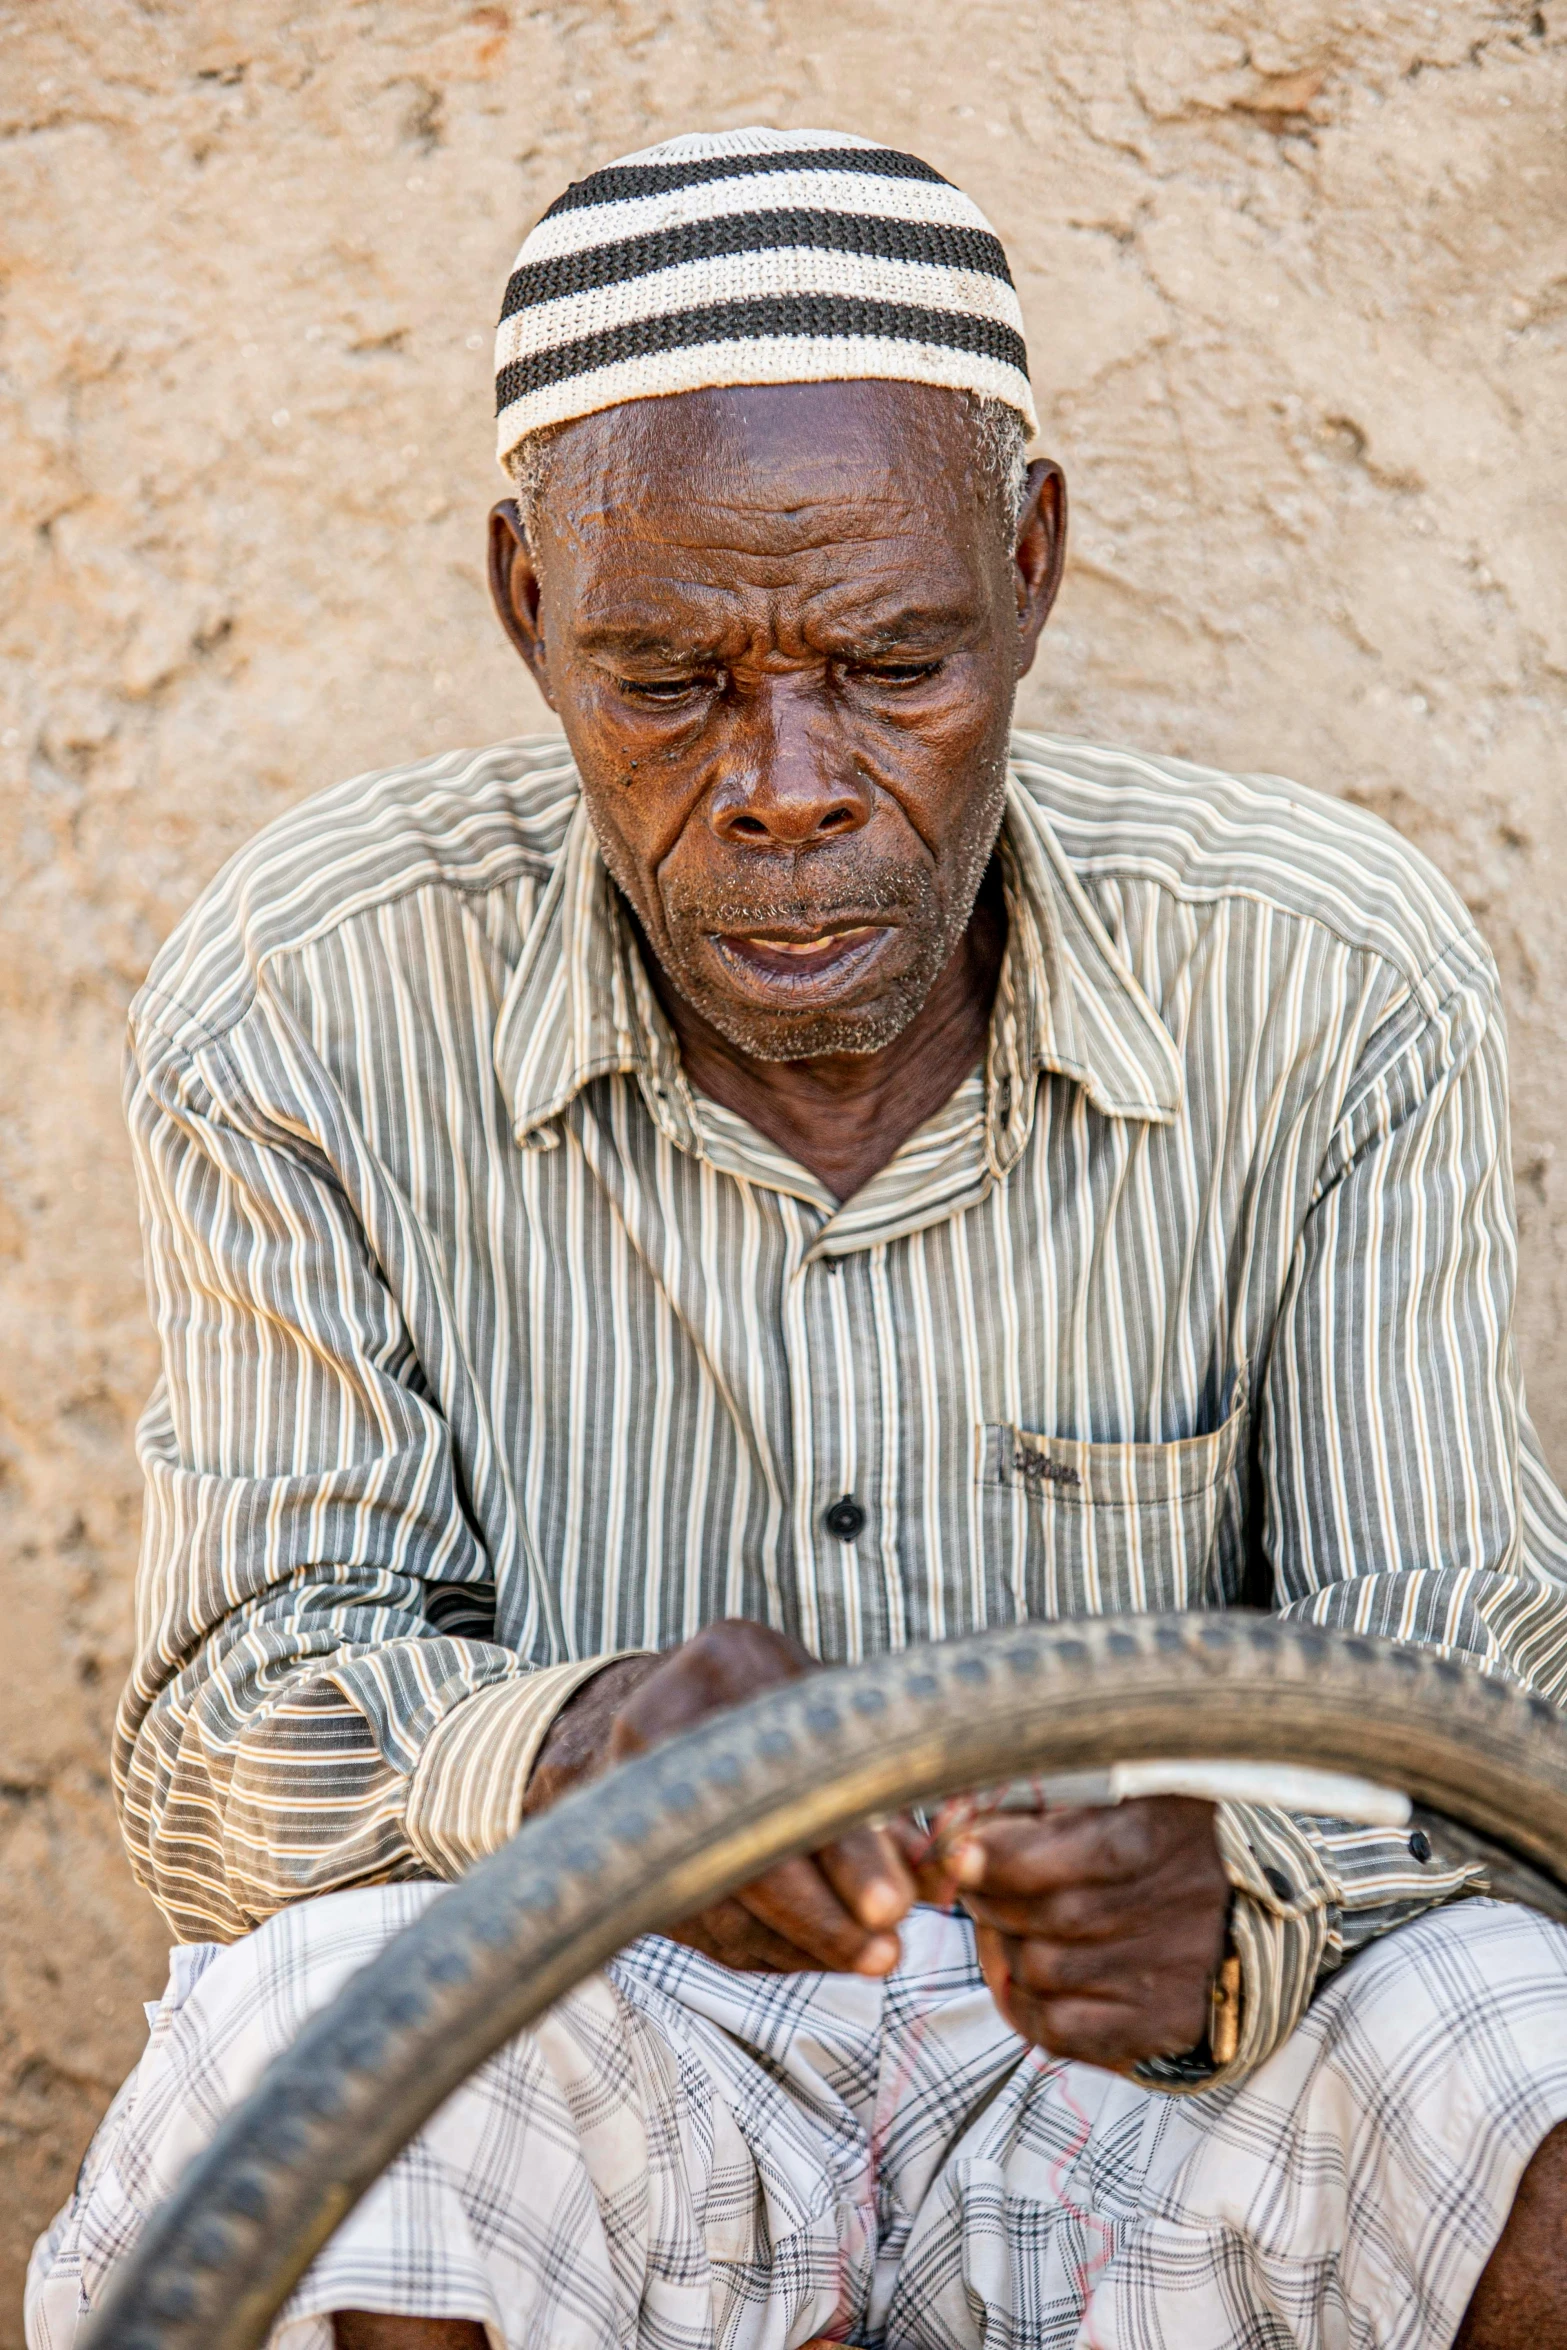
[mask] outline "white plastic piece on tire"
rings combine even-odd
[[[1407,1794],[1352,1775],[1309,1767],[1218,1760],[1210,1762],[1133,1763],[1114,1766],[1109,1774],[1113,1801],[1154,1794],[1184,1794],[1215,1802],[1226,1801],[1272,1806],[1289,1811],[1343,1819],[1357,1824],[1394,1829],[1407,1826],[1412,1808]]]
[[[1030,1811],[1053,1806],[1103,1806],[1145,1796],[1175,1794],[1216,1802],[1238,1802],[1345,1820],[1360,1825],[1397,1829],[1409,1824],[1411,1801],[1405,1793],[1352,1775],[1312,1767],[1248,1761],[1191,1759],[1117,1764],[1108,1769],[1062,1774],[1013,1782],[995,1797],[980,1800],[979,1810]]]

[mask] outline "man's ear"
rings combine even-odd
[[[509,498],[498,503],[490,512],[488,576],[492,600],[500,623],[552,710],[555,706],[547,675],[547,655],[541,615],[541,584],[532,549],[515,500]]]
[[[1066,480],[1060,467],[1054,460],[1038,459],[1029,464],[1027,479],[1027,495],[1019,525],[1014,556],[1018,615],[1018,675],[1023,676],[1033,663],[1039,639],[1058,593],[1064,567],[1068,521]]]

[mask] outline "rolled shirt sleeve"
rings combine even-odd
[[[1512,1344],[1515,1247],[1508,1141],[1506,1048],[1493,970],[1477,943],[1460,943],[1432,1009],[1412,995],[1368,1042],[1293,1256],[1262,1385],[1258,1455],[1266,1511],[1261,1540],[1275,1605],[1285,1618],[1417,1642],[1560,1699],[1567,1676],[1567,1521],[1527,1417]],[[1221,1807],[1220,1849],[1233,1886],[1232,1939],[1242,1965],[1241,2042],[1222,2078],[1250,2071],[1292,2032],[1320,1980],[1363,1944],[1437,1904],[1484,1885],[1479,1871],[1396,1833],[1244,1806]]]
[[[406,1796],[405,1825],[410,1844],[432,1875],[451,1879],[498,1848],[520,1827],[529,1777],[552,1722],[567,1700],[617,1656],[612,1654],[536,1670],[522,1677],[489,1684],[444,1715],[426,1740]]]
[[[182,1939],[232,1938],[296,1897],[416,1874],[454,1875],[516,1827],[529,1768],[557,1708],[606,1657],[536,1670],[494,1638],[494,1574],[465,1509],[450,1425],[424,1381],[401,1313],[372,1256],[342,1174],[370,1156],[342,1126],[343,1106],[273,1006],[266,1037],[274,1081],[260,1101],[241,1036],[190,1039],[175,1008],[143,1002],[128,1062],[127,1104],[140,1181],[151,1306],[163,1343],[164,1373],[137,1432],[146,1488],[135,1667],[118,1712],[114,1768],[132,1864]]]

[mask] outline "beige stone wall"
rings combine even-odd
[[[1567,0],[1382,0],[582,0],[549,8],[395,0],[0,0],[0,242],[5,276],[0,791],[0,1577],[0,2346],[20,2341],[14,2292],[26,2238],[63,2193],[92,2120],[140,2043],[138,2000],[160,1986],[162,1931],[119,1860],[105,1773],[107,1723],[126,1659],[137,1500],[129,1431],[152,1372],[116,1083],[121,1013],[157,942],[230,849],[293,799],[351,771],[535,725],[540,712],[489,620],[482,581],[491,320],[520,231],[571,175],[681,128],[759,121],[855,127],[921,151],[986,206],[1015,257],[1048,435],[1075,488],[1075,560],[1024,707],[1034,718],[1229,764],[1270,766],[1376,807],[1420,841],[1465,892],[1501,956],[1514,1030],[1524,1352],[1546,1440],[1567,1456],[1567,1154],[1557,1159],[1567,924],[1560,907],[1567,612],[1563,354],[1567,338]]]

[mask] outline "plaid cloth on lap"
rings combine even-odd
[[[1283,2350],[1414,2350],[1450,2340],[1534,2146],[1567,2111],[1567,1934],[1526,1912],[1471,1901],[1405,1926],[1352,1961],[1320,1995],[1293,2036],[1244,2082],[1177,2100],[1092,2068],[1054,2063],[1007,2032],[979,1978],[967,1923],[925,1909],[905,1932],[905,1963],[886,1985],[841,1976],[738,1976],[664,1939],[646,1938],[486,2065],[440,2112],[339,2231],[295,2295],[275,2338],[279,2350],[330,2350],[330,2311],[343,2307],[481,2320],[511,2350],[789,2350],[818,2336],[899,2350]],[[181,1949],[145,2055],[90,2149],[76,2196],[36,2251],[27,2299],[29,2350],[71,2350],[78,2324],[149,2211],[304,2018],[435,1894],[407,1884],[295,1904],[237,1946]]]

